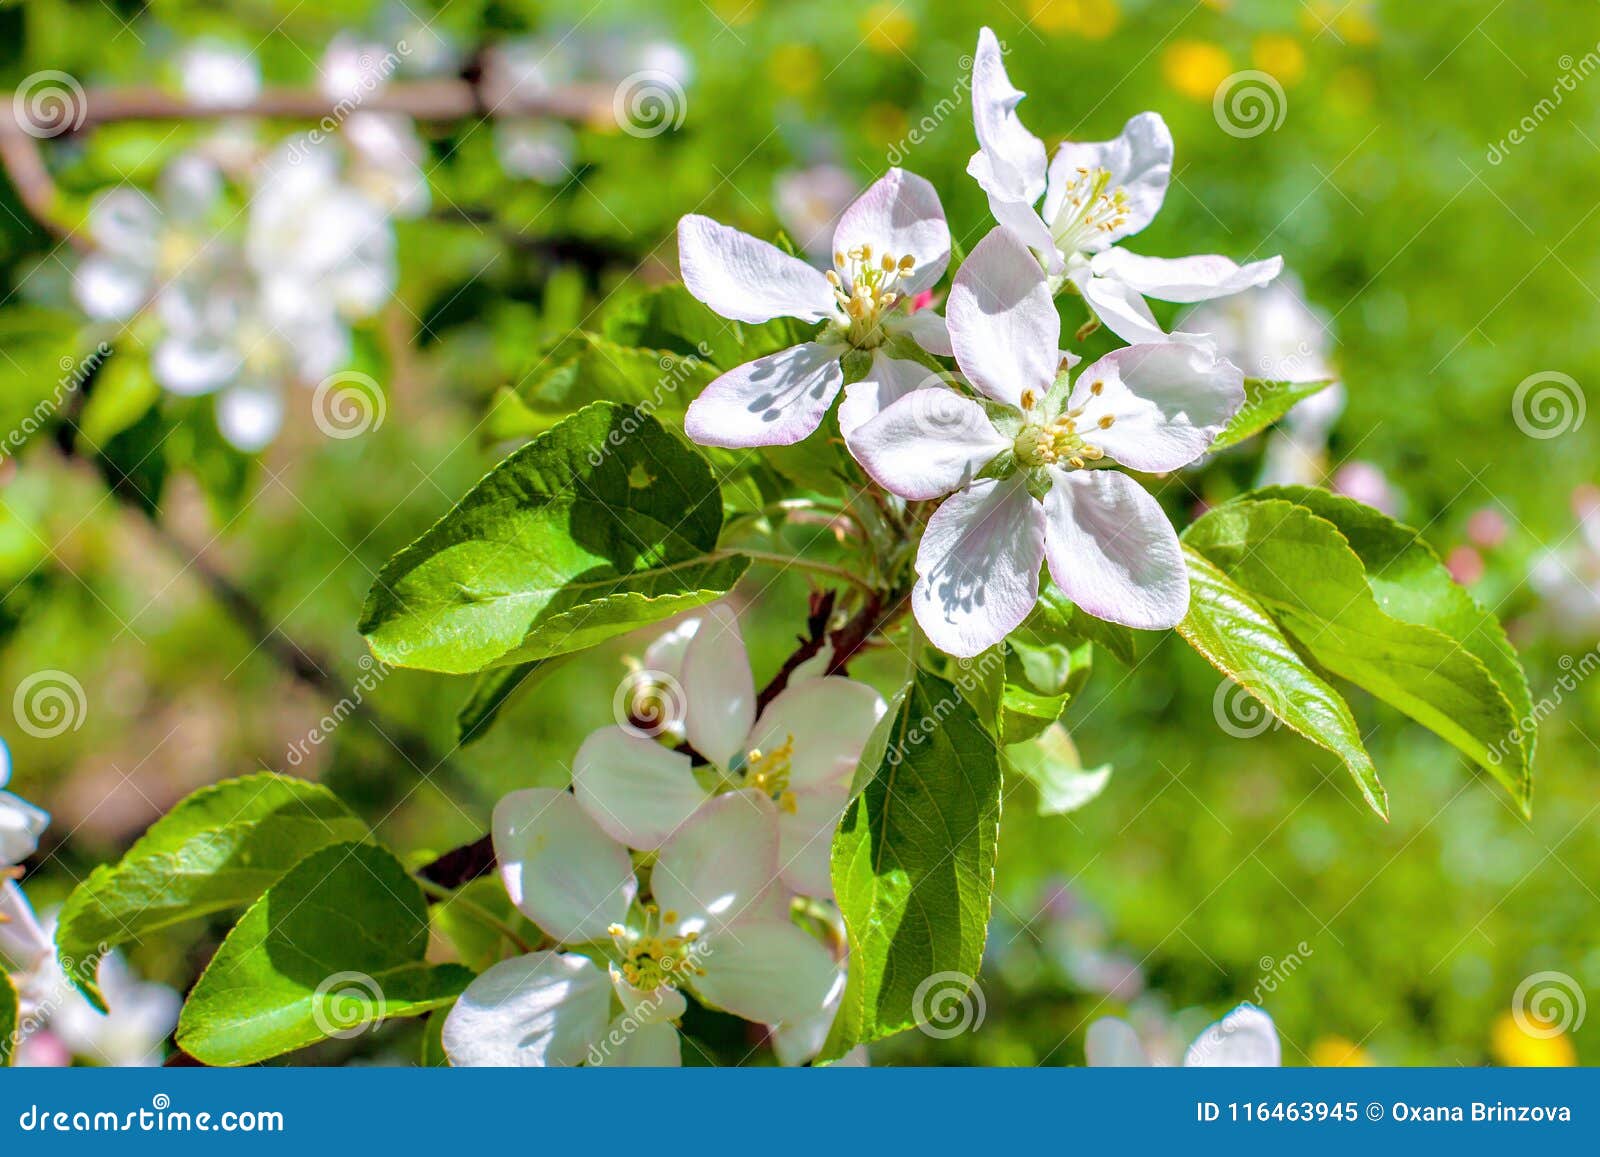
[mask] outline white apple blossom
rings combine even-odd
[[[608,837],[567,792],[531,788],[505,797],[494,811],[494,841],[503,879],[516,906],[569,951],[536,951],[495,965],[470,984],[446,1019],[442,1044],[457,1066],[677,1065],[681,1054],[675,1021],[686,1010],[685,989],[707,1004],[760,1023],[799,1019],[827,1004],[840,983],[833,957],[817,940],[791,922],[777,883],[780,845],[774,805],[755,790],[728,793],[705,805],[657,850],[649,872],[650,901],[638,904],[639,883],[626,847]]]
[[[236,108],[248,105],[259,95],[262,83],[259,67],[253,56],[241,48],[218,40],[202,39],[187,45],[178,56],[177,63],[181,86],[186,97],[198,105],[210,108]]]
[[[981,29],[972,76],[972,107],[979,148],[967,169],[985,191],[996,221],[1038,257],[1051,277],[1052,289],[1068,283],[1080,293],[1098,320],[1129,343],[1194,338],[1189,334],[1165,335],[1144,299],[1191,303],[1226,296],[1270,281],[1281,270],[1281,258],[1275,257],[1241,266],[1217,254],[1170,259],[1139,256],[1117,247],[1117,242],[1147,227],[1163,202],[1171,176],[1174,143],[1160,114],[1149,112],[1132,117],[1115,140],[1089,143],[1063,142],[1049,163],[1043,142],[1023,126],[1015,111],[1024,94],[1012,86],[1004,66],[1001,46],[990,28]]]
[[[871,731],[887,709],[881,695],[867,685],[837,675],[793,681],[757,716],[754,680],[738,621],[731,609],[719,604],[706,608],[683,651],[681,683],[685,700],[683,730],[688,743],[709,765],[697,771],[690,756],[620,726],[599,730],[584,740],[573,762],[573,786],[577,801],[602,829],[630,849],[649,850],[659,847],[694,816],[718,789],[752,790],[774,802],[782,845],[781,875],[786,886],[806,896],[832,895],[828,858],[832,833],[847,804],[851,779]]]
[[[1117,349],[1071,378],[1065,371],[1077,360],[1059,351],[1060,321],[1042,269],[1007,232],[996,228],[978,244],[954,280],[948,310],[955,359],[984,402],[938,387],[903,397],[856,433],[850,447],[874,481],[906,499],[927,500],[950,494],[929,520],[915,560],[914,614],[931,641],[950,654],[968,658],[999,642],[1024,619],[1037,601],[1041,562],[1069,599],[1093,616],[1141,629],[1176,626],[1188,609],[1187,571],[1175,533],[1158,503],[1129,475],[1101,467],[1113,462],[1144,473],[1176,470],[1201,456],[1243,401],[1242,374],[1207,346],[1170,342]]]
[[[688,408],[684,425],[690,437],[703,445],[740,448],[798,443],[815,431],[842,388],[847,392],[838,417],[846,437],[888,403],[925,384],[933,374],[915,359],[915,345],[933,354],[950,354],[944,321],[931,309],[910,310],[912,300],[939,281],[949,260],[950,237],[938,196],[927,180],[896,168],[880,179],[846,209],[833,235],[833,267],[825,274],[768,243],[698,215],[684,216],[677,231],[684,284],[696,298],[724,317],[756,325],[783,316],[825,325],[816,338],[732,369],[713,381]],[[864,377],[845,386],[841,359],[855,350],[871,356]]]
[[[1182,1063],[1184,1067],[1279,1067],[1281,1063],[1281,1043],[1274,1023],[1266,1011],[1245,1002],[1201,1032],[1185,1052]],[[1151,1056],[1134,1027],[1126,1021],[1115,1017],[1102,1017],[1089,1026],[1085,1044],[1086,1060],[1091,1067],[1147,1067],[1160,1062]]]
[[[17,865],[36,852],[39,838],[48,826],[50,818],[47,813],[10,792],[0,791],[0,873]],[[9,750],[0,740],[0,789],[8,783],[12,771]]]

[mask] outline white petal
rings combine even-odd
[[[72,289],[74,298],[87,315],[98,320],[121,320],[131,317],[144,304],[152,289],[151,276],[147,268],[133,261],[108,254],[90,254],[81,260],[74,271]]]
[[[682,1016],[688,1007],[681,993],[671,985],[665,984],[654,990],[648,991],[638,989],[628,982],[614,962],[609,968],[613,988],[621,1003],[625,1013],[639,1023],[658,1023],[669,1022]]]
[[[901,297],[915,294],[936,284],[949,263],[950,233],[936,192],[927,179],[894,167],[861,195],[844,213],[834,233],[834,255],[845,254],[863,245],[870,246],[875,258],[886,254],[897,260],[909,254],[915,263],[909,278],[898,284]]]
[[[752,747],[766,751],[782,745],[791,736],[794,740],[789,782],[794,789],[806,789],[849,779],[870,734],[887,709],[884,700],[874,688],[850,679],[834,676],[792,684],[771,701],[751,734]]]
[[[984,480],[950,497],[930,518],[915,561],[919,578],[913,591],[913,608],[918,622],[934,645],[956,657],[972,657],[1005,638],[1028,614],[1037,602],[1040,565],[1045,551],[1045,515],[1019,475],[1005,481]]]
[[[1001,48],[993,32],[985,26],[980,32],[972,73],[972,101],[974,126],[980,149],[969,161],[968,172],[991,197],[1031,206],[1045,190],[1046,151],[1042,142],[1022,125],[1014,110],[1025,94],[1012,85],[1004,67]]]
[[[1118,337],[1131,344],[1167,342],[1173,340],[1160,326],[1141,295],[1118,280],[1087,275],[1079,280],[1080,289],[1085,300],[1099,320]]]
[[[980,404],[944,388],[918,390],[895,403],[854,433],[848,447],[869,475],[888,491],[914,501],[938,497],[968,484],[985,465],[1011,445],[997,430]]]
[[[1281,1065],[1281,1044],[1273,1021],[1266,1012],[1249,1004],[1242,1004],[1202,1032],[1188,1049],[1183,1062],[1185,1067],[1277,1067]]]
[[[164,209],[171,217],[186,221],[202,221],[217,205],[223,196],[224,184],[222,173],[212,159],[199,153],[186,153],[178,156],[164,169],[159,180],[159,187]]]
[[[867,376],[845,386],[845,396],[839,407],[839,423],[847,443],[856,430],[892,403],[920,387],[944,384],[944,376],[917,362],[891,357],[880,349],[874,351]]]
[[[1140,256],[1118,248],[1096,255],[1091,264],[1095,276],[1113,279],[1144,295],[1165,301],[1190,303],[1223,297],[1271,282],[1282,271],[1282,258],[1276,256],[1242,266],[1221,255],[1203,255],[1171,259]]]
[[[10,792],[0,792],[0,869],[11,867],[22,862],[36,851],[38,840],[50,822],[49,814]]]
[[[1086,1063],[1092,1067],[1149,1067],[1151,1062],[1136,1032],[1130,1024],[1120,1018],[1107,1016],[1097,1019],[1088,1028],[1085,1041]]]
[[[204,332],[191,334],[171,333],[160,341],[152,353],[152,372],[162,386],[174,393],[185,396],[204,394],[215,390],[234,378],[239,372],[242,362],[239,351],[220,337]]]
[[[681,1046],[679,1031],[669,1023],[631,1023],[625,1015],[612,1022],[604,1037],[589,1054],[590,1065],[609,1067],[681,1067]]]
[[[685,416],[685,432],[698,444],[734,448],[793,444],[803,440],[817,429],[843,383],[843,371],[839,360],[845,348],[835,343],[811,342],[794,346],[737,367],[716,378],[690,405]]]
[[[217,426],[229,444],[246,453],[254,453],[264,448],[275,438],[281,426],[284,413],[284,399],[280,390],[266,386],[237,384],[226,389],[217,397]]]
[[[995,229],[979,242],[957,273],[949,297],[946,314],[956,361],[975,386],[991,398],[1019,407],[1025,392],[1031,390],[1042,398],[1056,376],[1060,341],[1060,321],[1043,271],[1032,255],[1003,229]]]
[[[829,899],[834,893],[831,876],[831,850],[833,835],[849,802],[850,776],[829,784],[794,794],[795,812],[780,811],[778,820],[780,839],[780,872],[784,884],[796,894]]]
[[[1044,217],[1053,220],[1063,194],[1080,169],[1105,168],[1110,175],[1108,191],[1120,187],[1126,192],[1127,208],[1122,225],[1101,234],[1103,247],[1143,229],[1159,210],[1169,183],[1174,152],[1171,134],[1160,115],[1151,111],[1131,117],[1118,137],[1111,141],[1087,143],[1064,142],[1050,165],[1050,177]]]
[[[839,1000],[835,998],[815,1012],[771,1027],[771,1044],[781,1066],[801,1066],[814,1058],[822,1049],[838,1012]],[[838,985],[840,997],[844,986]]]
[[[581,943],[606,938],[608,926],[622,921],[638,888],[628,851],[598,826],[570,793],[548,789],[528,789],[509,793],[496,804],[493,814],[493,841],[501,876],[513,904],[550,936],[563,943]]]
[[[454,1067],[523,1067],[579,1064],[608,1027],[612,988],[606,973],[584,956],[541,951],[497,963],[471,983],[447,1015],[442,1035],[443,1046]]]
[[[161,210],[142,191],[130,186],[120,186],[100,195],[90,208],[87,222],[91,237],[104,252],[138,263],[148,270],[153,270],[159,246],[159,238],[164,229]]]
[[[775,807],[769,799],[750,790],[723,794],[709,803],[660,850],[652,875],[652,890],[661,910],[678,912],[678,925],[685,931],[701,931],[708,939],[720,935],[727,925],[755,911],[778,876],[779,839]]]
[[[25,895],[13,880],[0,881],[0,938],[0,959],[9,964],[20,973],[33,974],[54,958],[54,947],[51,937],[41,926]]]
[[[887,328],[906,333],[924,350],[938,356],[949,357],[953,355],[946,319],[930,306],[925,306],[901,317],[897,315],[891,317],[886,323]]]
[[[685,285],[696,298],[724,317],[756,324],[781,316],[790,316],[814,323],[832,315],[834,304],[831,288],[821,272],[770,244],[694,213],[680,219],[678,234],[680,265]]]
[[[576,800],[605,833],[627,847],[639,850],[655,850],[687,821],[709,796],[694,777],[690,757],[618,727],[610,727],[594,732],[583,742],[574,758],[572,780]]]
[[[1032,204],[1004,200],[990,194],[989,201],[991,212],[1001,229],[1020,245],[1035,255],[1051,275],[1061,274],[1065,263],[1049,228]]]
[[[755,719],[756,693],[749,659],[736,613],[723,603],[706,607],[701,624],[686,650],[683,665],[683,685],[687,703],[686,734],[693,749],[724,770],[748,750],[748,738]]]
[[[816,939],[786,920],[750,919],[720,933],[697,962],[706,971],[692,980],[696,993],[706,1002],[746,1019],[763,1023],[778,1023],[813,1014],[826,1006],[842,979],[833,958]]]
[[[1174,530],[1156,500],[1132,478],[1110,469],[1052,470],[1053,486],[1043,503],[1048,518],[1047,553],[1050,575],[1071,600],[1093,617],[1137,628],[1162,630],[1176,625],[1188,610],[1189,592],[1186,568]]]
[[[1098,360],[1077,377],[1069,403],[1085,411],[1079,425],[1087,440],[1127,467],[1145,472],[1175,470],[1201,457],[1244,401],[1241,371],[1205,346],[1172,342],[1124,347]],[[1112,425],[1101,429],[1098,424],[1109,417]],[[1098,395],[1090,388],[1099,383]]]

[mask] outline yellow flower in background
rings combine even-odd
[[[1363,46],[1375,43],[1378,38],[1378,30],[1372,15],[1372,5],[1364,0],[1310,0],[1302,8],[1302,25],[1315,36],[1328,31],[1345,44]]]
[[[1181,40],[1170,45],[1162,55],[1162,73],[1168,84],[1179,93],[1196,101],[1211,102],[1219,85],[1233,72],[1231,60],[1226,51],[1214,43],[1192,40]]]
[[[1114,0],[1030,0],[1029,7],[1030,20],[1038,29],[1054,33],[1072,33],[1091,40],[1101,40],[1110,36],[1119,25],[1119,10]]]
[[[862,14],[859,25],[865,44],[873,51],[885,54],[898,51],[907,51],[915,45],[917,27],[911,16],[898,4],[884,2],[873,5]]]
[[[1549,1036],[1535,1035],[1526,1030],[1515,1014],[1507,1012],[1501,1015],[1491,1029],[1491,1053],[1499,1064],[1511,1067],[1571,1067],[1577,1064],[1576,1051],[1570,1039],[1564,1032],[1558,1031]]]
[[[1309,1054],[1310,1063],[1317,1067],[1361,1067],[1374,1065],[1374,1061],[1370,1054],[1358,1044],[1342,1036],[1330,1035],[1318,1039],[1312,1045]]]
[[[878,102],[868,107],[864,114],[863,130],[868,138],[882,144],[893,142],[903,137],[907,129],[907,114],[901,107],[885,102]]]
[[[772,54],[769,66],[772,81],[776,88],[789,95],[798,97],[807,95],[815,90],[821,75],[821,58],[817,50],[809,45],[793,43],[779,46]]]
[[[1252,60],[1255,67],[1270,74],[1285,86],[1293,85],[1303,78],[1306,64],[1305,53],[1298,41],[1288,35],[1274,34],[1263,34],[1254,41],[1251,52]]]
[[[710,7],[723,23],[730,26],[741,26],[747,24],[761,13],[761,0],[710,0]]]

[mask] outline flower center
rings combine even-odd
[[[1028,420],[1015,439],[1013,450],[1019,464],[1027,468],[1063,464],[1074,469],[1083,469],[1088,463],[1104,458],[1104,451],[1087,440],[1096,430],[1109,429],[1114,423],[1114,415],[1104,414],[1085,431],[1078,429],[1087,407],[1073,408],[1046,423],[1033,414],[1035,399],[1030,391],[1023,399],[1024,410]],[[1090,395],[1098,397],[1103,391],[1103,382],[1096,381],[1090,385]]]
[[[896,287],[904,283],[916,265],[911,255],[897,257],[887,252],[877,257],[868,243],[845,252],[836,252],[834,256],[836,269],[826,273],[840,312],[838,323],[850,344],[858,349],[873,349],[883,344],[886,339],[880,324],[883,314],[904,297]]]
[[[791,732],[780,746],[767,752],[756,749],[749,752],[745,767],[745,786],[759,791],[773,799],[781,810],[793,815],[797,809],[797,800],[789,785],[794,743],[794,737]]]
[[[623,958],[619,968],[627,982],[640,991],[653,991],[665,985],[675,987],[686,976],[704,975],[704,969],[694,961],[701,933],[693,931],[680,935],[668,935],[665,927],[677,925],[678,913],[670,910],[662,914],[652,902],[644,905],[644,927],[637,929],[614,923],[607,929]]]
[[[1097,233],[1110,232],[1124,224],[1128,217],[1129,201],[1125,190],[1121,185],[1109,190],[1110,172],[1100,166],[1092,169],[1080,167],[1067,188],[1051,226],[1052,236],[1059,250],[1068,254],[1083,251]]]

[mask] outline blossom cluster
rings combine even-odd
[[[53,913],[37,914],[19,884],[21,862],[34,854],[50,820],[50,815],[12,793],[0,790],[0,965],[19,997],[13,1064],[34,1067],[63,1067],[77,1059],[108,1066],[152,1066],[162,1062],[164,1041],[176,1025],[181,998],[172,988],[140,980],[116,952],[106,953],[98,962],[100,986],[109,1012],[103,1014],[92,1007],[67,978],[53,943]],[[0,789],[8,783],[12,771],[9,750],[0,741]]]
[[[817,431],[842,393],[836,423],[844,443],[870,480],[907,503],[936,502],[916,556],[913,610],[927,638],[949,654],[968,658],[999,642],[1025,619],[1038,599],[1042,566],[1067,597],[1090,615],[1136,628],[1171,628],[1187,613],[1189,583],[1175,532],[1155,499],[1125,470],[1159,475],[1200,459],[1244,401],[1243,374],[1207,332],[1163,331],[1145,299],[1200,303],[1268,284],[1283,267],[1278,257],[1241,266],[1216,254],[1166,260],[1132,253],[1118,243],[1146,227],[1162,204],[1172,171],[1173,140],[1157,113],[1136,115],[1113,141],[1061,144],[1052,158],[1016,114],[1023,94],[1009,82],[996,36],[984,28],[975,54],[971,94],[977,146],[967,170],[984,191],[997,226],[974,246],[952,280],[941,316],[933,295],[951,260],[951,237],[938,194],[928,181],[895,167],[844,210],[834,231],[831,267],[823,272],[776,247],[696,214],[681,219],[678,237],[683,280],[691,293],[722,316],[751,324],[788,316],[815,328],[809,340],[732,369],[711,383],[687,410],[686,431],[701,445],[738,448],[800,443]],[[1129,344],[1085,366],[1063,346],[1057,298],[1079,299],[1091,320]]]
[[[801,672],[758,710],[759,700],[737,616],[718,603],[667,632],[644,656],[652,677],[682,687],[682,703],[646,730],[630,718],[589,735],[573,758],[571,791],[533,787],[508,794],[496,806],[491,831],[500,874],[513,905],[543,932],[550,945],[499,963],[479,975],[451,1010],[441,1037],[448,1057],[457,1066],[678,1065],[682,1057],[677,1022],[688,1009],[688,998],[770,1028],[775,1051],[785,1063],[802,1063],[821,1049],[841,997],[845,965],[827,865],[832,833],[846,805],[859,755],[887,705],[874,689],[843,677]],[[812,916],[810,930],[795,919],[797,911]]]

